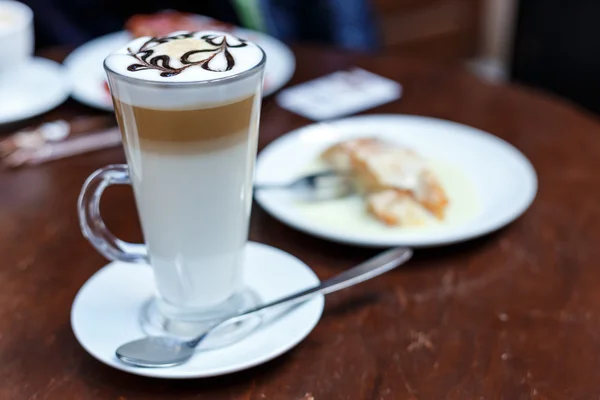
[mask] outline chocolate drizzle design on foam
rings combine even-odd
[[[236,37],[232,37],[240,43],[238,44],[230,44],[226,35],[205,35],[199,38],[214,47],[209,49],[189,50],[180,57],[181,67],[174,67],[170,65],[172,59],[167,55],[159,55],[153,56],[155,51],[149,46],[157,46],[175,40],[194,38],[194,32],[162,37],[154,37],[145,42],[137,52],[134,52],[128,47],[127,52],[139,62],[126,67],[128,71],[134,72],[143,70],[154,69],[161,71],[160,76],[165,78],[177,75],[189,67],[198,65],[203,69],[214,72],[222,72],[231,70],[235,65],[235,59],[228,50],[230,48],[239,48],[247,46],[247,41]],[[226,61],[226,69],[221,69],[213,68],[210,62],[222,54]],[[200,53],[206,53],[207,57],[201,60],[195,61],[190,60],[191,56]]]

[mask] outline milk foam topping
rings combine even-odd
[[[188,85],[169,85],[169,83],[201,83],[236,76],[254,68],[263,61],[264,53],[258,46],[251,42],[223,32],[213,31],[202,31],[198,32],[178,31],[162,37],[143,37],[135,39],[122,48],[110,54],[105,61],[106,67],[118,76],[134,79],[116,79],[117,84],[110,85],[113,95],[122,101],[142,107],[176,109],[187,108],[233,101],[250,95],[256,91],[258,82],[261,77],[259,72],[230,81],[226,80],[221,83],[202,86]],[[167,85],[144,85],[144,81],[155,83],[163,83]]]

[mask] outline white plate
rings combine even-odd
[[[151,269],[144,265],[113,262],[95,273],[82,287],[75,298],[71,312],[71,325],[77,339],[86,351],[100,361],[112,367],[138,375],[160,378],[181,379],[208,377],[234,372],[252,367],[272,359],[292,348],[308,335],[320,319],[324,304],[324,296],[318,296],[259,328],[241,340],[227,347],[206,351],[199,350],[190,361],[177,367],[158,369],[133,367],[119,362],[114,353],[116,348],[123,343],[144,336],[139,320],[143,305],[153,296],[155,288]],[[269,301],[299,290],[318,285],[320,281],[310,268],[294,257],[278,249],[258,243],[248,243],[244,275],[245,284],[256,292],[263,301]]]
[[[489,233],[509,223],[518,217],[530,206],[537,192],[537,178],[534,170],[527,158],[514,147],[497,137],[477,129],[456,123],[428,117],[393,115],[365,115],[340,120],[327,124],[312,124],[289,133],[275,140],[260,153],[257,162],[255,181],[260,184],[287,182],[306,173],[307,165],[329,146],[339,141],[358,136],[375,136],[411,147],[425,157],[448,166],[444,174],[454,171],[464,177],[464,181],[470,183],[473,193],[469,198],[474,204],[461,204],[459,195],[454,203],[471,213],[452,222],[433,227],[405,228],[388,228],[368,215],[359,199],[355,199],[360,209],[354,213],[347,213],[335,223],[325,213],[322,218],[309,217],[306,204],[302,205],[288,193],[277,191],[259,191],[256,195],[257,202],[271,215],[294,228],[319,237],[342,243],[374,247],[405,245],[418,247],[448,244],[462,241]],[[358,218],[361,222],[354,225],[349,223]],[[335,214],[336,209],[332,208],[330,213]]]
[[[32,58],[27,64],[15,70],[14,75],[2,80],[0,87],[0,124],[9,123],[36,116],[52,109],[64,102],[69,97],[70,87],[68,77],[61,65],[53,61],[43,58]]]
[[[127,31],[121,31],[99,37],[77,48],[65,59],[64,64],[74,84],[72,96],[77,100],[89,106],[109,111],[113,109],[111,98],[104,88],[106,77],[103,67],[103,62],[106,56],[113,51],[127,44],[132,39]],[[267,96],[283,87],[291,78],[295,69],[295,58],[292,51],[282,42],[263,33],[237,28],[235,33],[241,37],[246,37],[262,47],[267,56],[265,75],[265,85],[263,95]]]

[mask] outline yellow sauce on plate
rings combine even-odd
[[[432,229],[441,229],[467,221],[476,215],[480,209],[480,203],[475,189],[470,181],[460,169],[452,165],[437,161],[429,161],[428,165],[439,180],[449,198],[449,202],[444,220],[440,221],[422,208],[421,219],[418,225],[388,226],[377,219],[366,210],[365,202],[361,196],[357,195],[339,199],[320,202],[311,202],[299,201],[295,203],[303,214],[322,225],[327,225],[346,232],[351,231],[365,233],[375,233],[379,234],[386,233],[394,234],[400,232],[419,232]],[[310,165],[304,173],[309,173],[325,169],[324,165],[319,161]]]

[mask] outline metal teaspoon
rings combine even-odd
[[[193,356],[195,348],[210,334],[222,326],[240,321],[272,307],[297,304],[308,300],[319,294],[328,294],[354,285],[375,277],[392,269],[408,261],[412,255],[412,250],[408,248],[396,248],[386,251],[370,259],[323,282],[319,285],[256,307],[234,316],[218,321],[210,328],[193,340],[184,340],[171,337],[152,336],[132,341],[122,345],[116,350],[116,356],[124,363],[138,367],[162,368],[175,366],[186,362]]]

